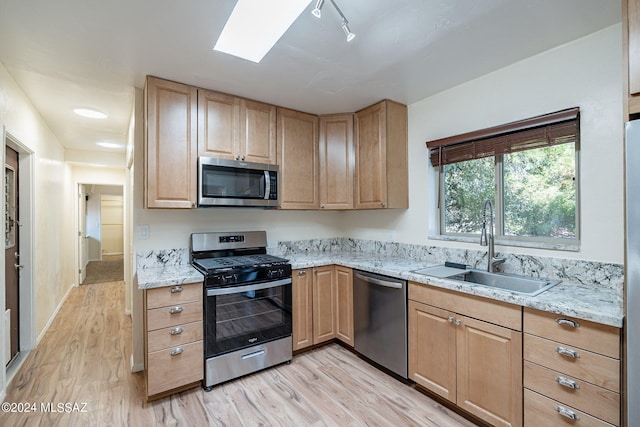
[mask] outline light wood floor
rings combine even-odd
[[[290,365],[282,365],[218,386],[208,393],[199,388],[145,405],[143,397],[143,374],[130,374],[131,323],[123,308],[124,291],[122,281],[75,288],[36,350],[31,353],[7,390],[6,403],[35,403],[37,411],[30,413],[0,413],[0,426],[206,426],[210,425],[231,426],[469,426],[473,425],[410,387],[386,375],[338,345],[333,344],[296,356]],[[78,410],[86,403],[85,412],[41,412],[43,402],[56,408],[59,403],[79,404]]]

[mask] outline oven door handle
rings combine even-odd
[[[289,279],[284,279],[261,283],[243,286],[207,289],[206,295],[209,296],[225,295],[230,294],[247,292],[257,290],[261,290],[284,285],[288,285],[292,283],[292,278],[287,278]]]

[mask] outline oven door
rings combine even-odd
[[[208,358],[292,335],[292,283],[291,278],[274,281],[223,288],[206,288],[205,293],[205,357]]]

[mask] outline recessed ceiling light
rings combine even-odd
[[[103,119],[108,117],[107,114],[103,113],[99,111],[87,108],[76,108],[72,111],[76,114],[84,117],[98,119]]]
[[[274,0],[270,1],[258,0],[238,0],[213,50],[222,52],[258,63],[275,44],[312,0]]]
[[[110,142],[97,142],[96,145],[97,145],[104,148],[109,148],[113,149],[122,148],[125,146],[123,144]]]

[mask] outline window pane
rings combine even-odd
[[[562,144],[554,146],[503,155],[504,191],[504,234],[510,236],[546,237],[576,239],[576,196],[575,173],[575,144]]]
[[[485,200],[489,199],[494,202],[494,186],[495,165],[492,157],[444,165],[444,217],[446,233],[480,233],[482,222],[482,208]]]

